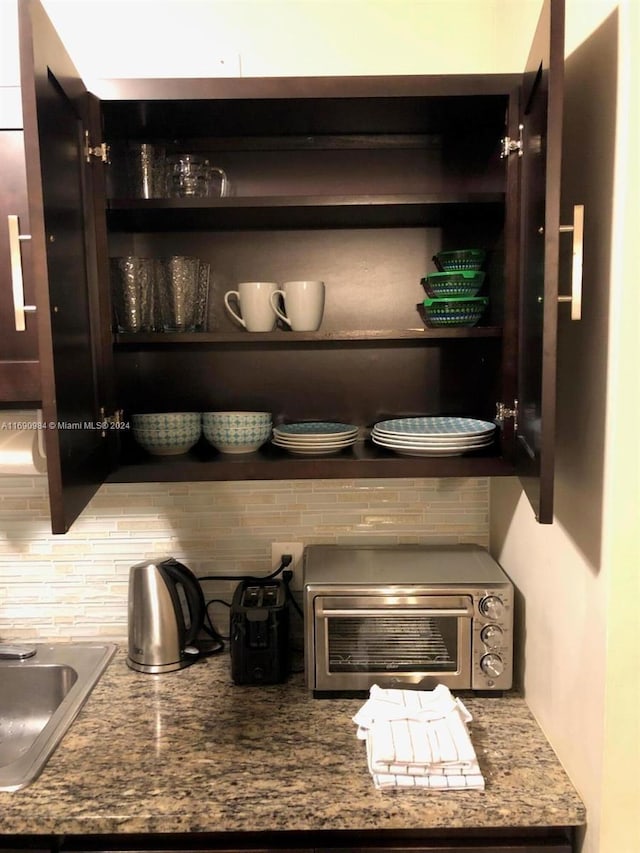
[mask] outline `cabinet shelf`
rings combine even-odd
[[[474,477],[503,476],[512,473],[512,466],[503,458],[497,455],[497,448],[455,457],[426,457],[400,456],[365,441],[331,456],[297,457],[268,444],[255,453],[234,456],[219,453],[202,441],[188,454],[170,457],[152,457],[132,445],[123,456],[121,466],[109,476],[109,482],[128,482],[217,481],[234,480],[307,479],[311,478],[330,479],[384,477]]]
[[[114,336],[114,343],[119,347],[163,347],[168,345],[185,346],[210,346],[236,344],[244,346],[249,345],[329,344],[342,342],[363,343],[380,341],[399,342],[426,342],[430,340],[488,338],[499,338],[502,334],[502,328],[495,326],[477,327],[433,328],[423,328],[392,330],[353,330],[306,332],[296,332],[283,330],[270,332],[206,332],[172,333],[157,332],[141,333],[119,333]]]
[[[440,151],[443,146],[443,133],[364,133],[320,133],[300,135],[293,134],[281,135],[253,135],[229,137],[205,136],[207,137],[181,138],[179,142],[171,141],[166,144],[170,154],[186,150],[196,152],[236,152],[290,151],[381,150],[401,150]]]
[[[109,227],[114,231],[174,231],[200,229],[342,227],[373,227],[394,226],[399,227],[438,226],[451,215],[470,217],[489,207],[501,208],[505,200],[503,192],[461,192],[452,193],[363,195],[305,195],[186,199],[182,198],[140,199],[111,199],[107,211]]]

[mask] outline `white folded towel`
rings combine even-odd
[[[428,766],[453,763],[462,765],[477,759],[466,727],[455,709],[445,718],[427,723],[411,720],[375,721],[369,729],[368,741],[372,741],[374,745],[372,751],[374,762],[392,762]]]
[[[352,719],[361,728],[368,728],[374,720],[409,719],[423,721],[442,719],[458,705],[467,719],[472,719],[462,704],[455,699],[445,685],[439,685],[431,691],[423,691],[399,689],[383,689],[374,684],[370,689],[370,697]]]
[[[468,774],[456,776],[439,776],[435,775],[417,776],[408,776],[396,774],[373,774],[373,781],[376,789],[395,788],[424,788],[436,790],[484,790],[484,779],[480,773],[476,775]]]
[[[439,685],[432,691],[384,690],[375,685],[370,689],[370,697],[352,720],[358,725],[357,737],[366,740],[368,766],[377,788],[418,786],[439,789],[484,788],[484,782],[466,724],[473,718],[460,700],[454,698],[447,687]]]

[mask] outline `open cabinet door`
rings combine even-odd
[[[42,400],[52,525],[53,533],[65,533],[105,478],[109,467],[109,430],[103,430],[99,385],[106,352],[99,322],[100,311],[97,275],[96,239],[91,168],[85,157],[85,131],[89,101],[84,86],[41,5],[35,0],[21,0],[19,9],[21,76],[33,272],[35,280],[42,391]]]
[[[539,522],[553,522],[554,458],[556,403],[556,381],[560,195],[564,50],[564,0],[545,0],[523,77],[520,122],[522,126],[520,237],[520,332],[518,378],[517,472]]]

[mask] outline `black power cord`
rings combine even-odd
[[[206,624],[203,624],[203,630],[220,644],[220,651],[224,650],[224,642],[230,638],[218,632],[214,625],[209,611],[209,607],[214,604],[220,604],[230,608],[230,604],[222,599],[211,599],[205,603],[205,610]]]
[[[291,554],[281,555],[281,561],[279,566],[272,572],[268,575],[260,577],[252,576],[248,575],[244,576],[235,575],[231,576],[217,575],[210,575],[197,578],[201,582],[205,581],[228,580],[232,580],[254,582],[259,585],[266,583],[275,578],[285,570],[291,563],[293,558]]]
[[[302,611],[293,597],[289,587],[293,574],[291,570],[284,571],[292,562],[292,555],[282,555],[279,566],[268,575],[260,577],[248,575],[242,576],[207,575],[197,578],[200,583],[206,581],[229,580],[254,583],[258,585],[265,585],[282,574],[286,597],[293,605],[302,618]],[[216,654],[222,652],[225,646],[224,641],[230,639],[220,634],[213,625],[209,612],[209,606],[215,602],[230,607],[229,603],[221,599],[211,599],[205,606],[205,615],[207,624],[203,624],[203,629],[216,643],[215,648],[204,654]]]
[[[283,582],[285,586],[285,594],[287,599],[298,613],[301,618],[303,618],[303,612],[298,603],[293,595],[289,585],[293,577],[293,573],[290,569],[283,571]]]

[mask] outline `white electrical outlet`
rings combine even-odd
[[[272,545],[271,564],[273,570],[277,569],[280,564],[282,555],[289,554],[292,556],[292,562],[286,568],[294,573],[290,586],[292,590],[302,590],[302,561],[304,544],[300,542],[274,542]]]

